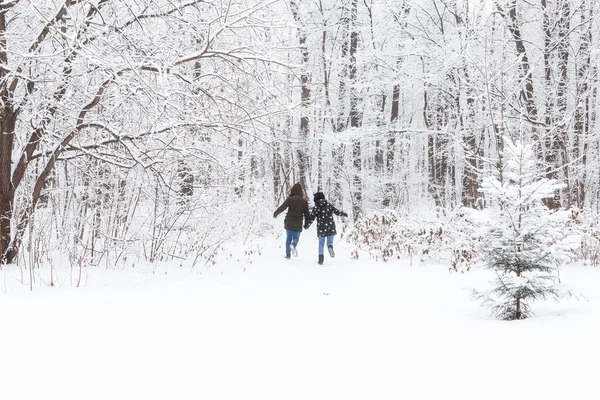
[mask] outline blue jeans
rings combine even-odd
[[[290,230],[286,230],[286,248],[285,246],[286,251],[286,255],[291,253],[291,249],[290,246],[292,243],[296,245],[297,246],[301,232],[292,231]]]
[[[319,237],[319,248],[318,246],[319,255],[324,255],[324,249],[325,239],[327,239],[327,245],[333,245],[334,238],[333,234],[332,236],[323,237]]]

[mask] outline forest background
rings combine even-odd
[[[599,243],[600,137],[598,133],[598,61],[600,46],[599,3],[593,0],[520,1],[514,0],[85,0],[1,0],[0,9],[0,250],[4,261],[43,270],[53,284],[52,269],[59,259],[79,268],[174,260],[189,266],[211,264],[227,253],[227,246],[243,245],[249,258],[261,252],[257,239],[277,236],[283,224],[271,218],[272,210],[283,201],[288,187],[299,180],[305,187],[310,200],[318,189],[352,217],[340,230],[358,258],[363,250],[376,259],[443,257],[453,270],[467,270],[481,240],[474,233],[472,212],[499,206],[481,190],[484,180],[491,177],[503,181],[506,142],[523,142],[533,147],[533,170],[540,178],[561,184],[543,203],[550,210],[569,210],[572,223],[565,222],[565,230],[578,229],[582,242],[577,256],[596,265]]]

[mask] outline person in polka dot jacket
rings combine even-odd
[[[349,216],[344,212],[339,210],[329,203],[322,192],[318,192],[314,194],[314,202],[315,204],[310,213],[309,217],[304,225],[304,229],[308,229],[316,217],[317,221],[317,235],[319,239],[318,262],[322,266],[324,259],[324,249],[325,241],[327,242],[327,246],[330,257],[335,257],[335,253],[333,247],[334,236],[336,235],[336,228],[333,216],[333,214],[344,217]]]

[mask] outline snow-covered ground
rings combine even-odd
[[[342,242],[335,245],[339,256],[316,265],[316,240],[309,233],[301,239],[299,258],[284,260],[280,240],[243,268],[238,263],[191,269],[174,264],[150,269],[138,267],[124,270],[88,268],[86,287],[72,288],[68,283],[68,270],[58,269],[60,287],[36,286],[32,292],[19,283],[19,271],[2,271],[0,302],[0,399],[236,399],[284,400],[417,399],[597,399],[600,350],[600,269],[581,266],[566,267],[562,272],[563,282],[585,295],[586,299],[534,305],[535,318],[517,322],[495,321],[470,298],[470,288],[486,286],[490,272],[449,273],[447,266],[381,265],[366,260],[350,261]]]

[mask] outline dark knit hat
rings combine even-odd
[[[316,192],[314,195],[313,199],[314,201],[315,202],[321,199],[325,199],[325,197],[323,193],[321,192]]]

